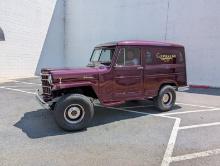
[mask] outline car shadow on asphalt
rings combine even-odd
[[[70,134],[82,132],[86,132],[87,129],[75,132],[66,132],[57,126],[57,125],[53,117],[53,112],[44,109],[40,109],[35,111],[30,112],[26,112],[24,115],[14,126],[22,130],[29,138],[34,139],[52,136]],[[138,113],[122,111],[115,109],[96,106],[95,107],[95,115],[88,128],[90,128],[106,124],[129,119],[136,118],[144,116],[148,116],[148,115]],[[143,111],[155,113],[160,113],[159,111],[154,108],[147,108]],[[127,104],[122,106],[129,106],[129,107],[134,105],[134,103]]]

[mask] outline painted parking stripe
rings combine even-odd
[[[187,126],[183,126],[178,129],[181,130],[196,128],[204,127],[215,126],[220,125],[220,122],[216,122],[212,123],[202,124]]]
[[[171,162],[176,162],[181,161],[188,160],[196,158],[206,157],[220,154],[220,149],[214,149],[216,150],[212,150],[201,152],[189,154],[184,155],[180,156],[172,157]]]
[[[163,160],[161,164],[161,166],[169,166],[170,162],[171,164],[172,155],[175,144],[177,137],[178,132],[181,120],[180,118],[172,117],[167,116],[158,114],[154,114],[143,112],[136,111],[123,109],[123,108],[110,107],[106,107],[99,105],[95,105],[97,106],[105,108],[120,110],[122,111],[134,113],[146,115],[151,115],[153,116],[167,118],[176,120],[175,121],[169,140],[169,141],[167,145],[167,147],[164,155]]]
[[[167,118],[177,120],[175,119],[179,119],[180,118],[168,116],[160,114],[155,114],[147,112],[143,112],[131,110],[117,107],[107,107],[102,105],[96,104],[95,106],[104,108],[113,109],[120,110],[121,111],[133,113],[145,115],[151,115],[157,117]]]
[[[36,93],[22,90],[18,89],[11,88],[5,87],[0,87],[0,89],[4,89],[14,91],[25,93],[30,94],[36,94]]]
[[[19,88],[21,86],[5,86],[3,87],[10,88]]]
[[[25,84],[32,85],[37,85],[41,86],[41,84],[28,82],[21,81],[13,80],[12,82]]]
[[[210,108],[217,108],[215,107],[210,106],[198,105],[185,103],[178,103],[180,102],[176,103],[176,104],[181,105],[183,105],[195,107],[208,108],[212,109]]]
[[[171,161],[172,157],[171,159],[173,152],[173,151],[175,144],[178,132],[178,131],[180,124],[181,120],[180,118],[176,118],[171,134],[166,150],[162,161],[161,166],[169,166],[169,165],[172,160]]]
[[[212,109],[207,109],[197,110],[189,111],[175,112],[160,114],[163,115],[170,115],[168,116],[173,115],[178,115],[182,114],[195,113],[204,112],[219,111],[220,109],[220,108],[214,108]]]

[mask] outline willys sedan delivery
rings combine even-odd
[[[43,105],[48,107],[53,111],[56,122],[62,129],[70,131],[79,130],[87,127],[94,114],[94,110],[93,103],[94,99],[98,99],[103,106],[111,106],[121,104],[127,101],[134,100],[153,100],[158,109],[162,111],[168,111],[174,107],[176,99],[176,90],[187,85],[184,47],[180,45],[161,42],[137,41],[122,41],[118,42],[113,42],[99,45],[95,47],[87,67],[80,68],[50,69],[41,69],[42,90],[42,94],[37,93],[37,98]]]

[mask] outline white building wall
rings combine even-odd
[[[64,67],[64,23],[65,19],[64,14],[64,1],[62,0],[57,0],[56,3],[53,13],[48,29],[47,33],[43,46],[40,56],[39,61],[38,59],[38,64],[36,68],[35,74],[39,74],[41,69],[46,67],[49,68],[57,68]]]
[[[109,1],[105,0],[66,0],[65,19],[66,17],[65,32],[65,46],[66,66],[82,66],[87,64],[89,60],[93,47],[98,44],[105,42],[120,40],[133,39],[137,39],[164,40],[166,24],[167,0],[113,0]]]
[[[51,20],[57,0],[9,0],[5,1],[1,0],[0,3],[0,26],[4,31],[5,37],[5,41],[0,41],[0,77],[23,77],[34,76],[37,66],[43,66],[38,63],[41,54],[43,56],[47,53],[54,53],[50,59],[54,60],[56,65],[61,65],[55,62],[58,56],[55,51],[51,52],[45,51],[42,54],[42,50],[45,48],[44,45],[50,49],[52,48],[56,50],[56,47],[61,47],[55,41],[51,41],[54,43],[53,46],[48,47],[49,40],[45,41]],[[53,29],[55,37],[57,31]],[[49,34],[50,40],[53,39]],[[62,50],[63,45],[60,49]],[[49,58],[46,58],[47,61]]]
[[[220,0],[193,0],[189,1],[181,0],[170,0],[170,5],[168,25],[168,40],[173,41],[179,42],[184,44],[186,48],[188,79],[190,84],[208,85],[216,87],[220,87],[220,49]]]
[[[23,77],[32,76],[39,73],[40,69],[43,67],[83,66],[87,64],[91,53],[94,46],[100,43],[111,41],[133,39],[156,40],[166,40],[186,45],[186,50],[188,81],[191,84],[207,85],[220,87],[220,78],[219,74],[220,70],[219,60],[220,44],[220,0],[192,0],[190,1],[180,0],[113,0],[109,1],[105,0],[13,0],[1,1],[0,3],[0,27],[4,30],[6,41],[0,41],[0,78],[5,77]]]
[[[219,63],[220,59],[219,53],[220,51],[220,0],[193,0],[189,1],[181,0],[113,0],[109,1],[103,0],[66,0],[66,4],[65,15],[66,19],[65,30],[65,46],[66,66],[82,66],[87,64],[92,50],[95,45],[103,42],[119,40],[134,39],[157,40],[166,40],[175,42],[186,45],[187,70],[188,76],[188,82],[191,84],[215,86],[220,87],[220,75],[219,77],[220,67]]]

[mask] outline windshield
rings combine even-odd
[[[101,64],[108,65],[110,65],[112,60],[113,55],[115,50],[114,48],[95,48],[91,57],[90,61],[93,63],[97,63],[97,62]]]

